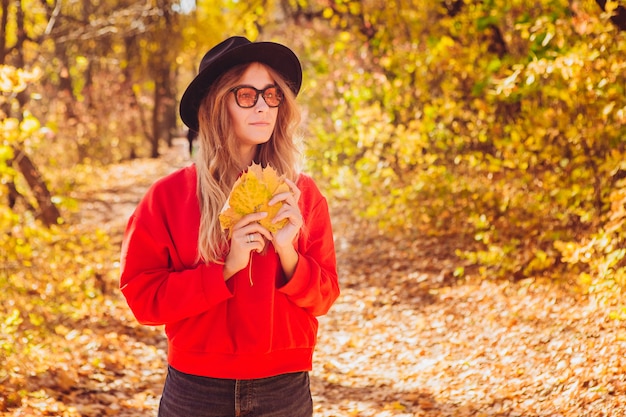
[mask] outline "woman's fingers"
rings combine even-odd
[[[263,234],[254,232],[256,233],[248,233],[242,236],[240,244],[242,246],[253,249],[258,249],[259,245],[261,246],[261,250],[263,249],[268,239],[265,238]]]
[[[263,251],[267,242],[273,238],[269,231],[257,222],[266,217],[268,213],[253,213],[243,217],[239,222],[237,222],[233,227],[230,245],[230,250],[225,260],[225,265],[229,271],[236,272],[244,268],[249,262],[250,252],[255,251],[259,253]]]
[[[302,224],[302,216],[298,206],[287,203],[285,203],[277,213],[274,217],[273,223],[277,223],[285,219],[289,220],[289,223],[298,227],[299,228]]]
[[[294,182],[288,179],[285,179],[285,181],[290,188],[294,196],[296,202],[300,200],[299,199],[301,194],[301,192],[297,186]]]
[[[277,223],[285,219],[288,219],[290,223],[299,229],[302,224],[302,218],[298,204],[298,202],[301,193],[296,184],[286,178],[285,182],[289,185],[291,191],[278,194],[271,199],[269,203],[270,206],[282,201],[283,205],[274,217],[273,222]]]
[[[265,218],[268,214],[265,212],[259,212],[257,213],[252,213],[243,217],[242,219],[233,226],[233,239],[236,238],[240,239],[243,237],[246,241],[245,243],[250,243],[252,242],[247,242],[246,235],[253,234],[257,234],[271,241],[271,234],[267,229],[259,224],[259,221]]]
[[[285,183],[290,187],[290,191],[284,192],[277,194],[271,198],[268,204],[271,206],[281,201],[291,205],[296,205],[300,198],[301,192],[295,183],[288,179],[285,179]]]

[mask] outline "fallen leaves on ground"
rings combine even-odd
[[[452,255],[456,249],[454,240],[423,238],[413,242],[380,236],[367,222],[356,220],[339,209],[332,209],[342,294],[328,315],[320,319],[319,340],[311,375],[316,417],[347,416],[454,416],[463,417],[626,416],[626,329],[623,322],[610,317],[615,307],[575,293],[553,282],[536,280],[518,282],[455,280],[452,273],[461,265]],[[166,369],[166,342],[161,329],[138,326],[117,289],[113,273],[101,299],[85,306],[80,315],[50,318],[56,338],[33,344],[32,363],[13,364],[8,378],[0,382],[0,416],[136,416],[155,415]],[[85,224],[96,221],[119,241],[126,219],[152,179],[146,175],[160,175],[189,162],[176,154],[183,144],[159,160],[142,160],[113,167],[100,175],[107,180],[97,189],[81,191],[96,211],[82,214]],[[112,266],[119,254],[111,253]]]
[[[516,283],[467,280],[455,283],[445,271],[455,270],[455,260],[441,255],[454,252],[454,247],[435,253],[451,243],[426,240],[409,244],[399,241],[377,239],[377,245],[359,247],[358,242],[367,241],[367,225],[361,225],[339,252],[343,292],[332,313],[322,320],[314,374],[318,416],[626,416],[626,346],[623,322],[607,317],[608,308],[548,281],[530,280]]]

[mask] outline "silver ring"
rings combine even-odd
[[[252,234],[248,234],[247,237],[247,243],[252,243],[254,240],[254,235]]]

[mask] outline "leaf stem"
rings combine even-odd
[[[254,284],[252,278],[252,258],[253,252],[250,252],[250,257],[248,269],[250,286],[253,286]]]

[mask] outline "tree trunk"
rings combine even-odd
[[[61,216],[59,211],[52,201],[51,195],[41,175],[32,161],[25,152],[17,145],[12,145],[14,157],[11,163],[15,163],[27,182],[38,204],[39,212],[37,215],[47,227],[57,223]],[[24,50],[23,46],[27,38],[25,27],[25,17],[22,1],[15,1],[16,11],[15,20],[17,35],[15,48],[16,52],[14,65],[19,68],[25,67]],[[26,90],[22,90],[16,97],[20,110],[16,117],[21,120],[22,116],[21,110],[28,100],[28,95]],[[5,19],[8,1],[2,0],[3,17],[0,24],[3,31],[3,38],[6,36],[6,26],[7,22]],[[15,205],[15,199],[20,195],[12,182],[9,186],[11,193],[9,197],[9,203]],[[1,52],[3,60],[6,55],[6,49]],[[11,110],[9,107],[7,115],[11,115]],[[4,47],[6,47],[6,39],[3,39]]]
[[[12,147],[15,155],[13,160],[24,177],[30,188],[37,202],[39,208],[39,212],[36,216],[41,219],[47,227],[58,223],[61,216],[59,211],[52,201],[52,197],[44,181],[42,176],[32,161],[23,150],[15,146]]]
[[[174,74],[172,74],[171,67],[168,67],[167,73],[164,76],[165,83],[164,84],[164,92],[165,96],[163,106],[163,129],[166,135],[167,143],[170,148],[173,144],[173,140],[176,135],[176,122],[177,118],[176,105],[176,100],[173,98],[176,96],[176,92],[173,86],[173,82]]]
[[[161,44],[167,43],[171,46],[162,54],[152,57],[151,68],[155,85],[154,98],[152,144],[152,157],[158,157],[158,145],[164,138],[168,146],[172,146],[172,138],[176,123],[175,93],[173,80],[174,76],[173,70],[175,61],[177,45],[180,43],[180,39],[172,39],[172,34],[177,32],[178,15],[172,12],[173,0],[161,0],[156,2],[161,12],[157,27],[160,28],[153,33],[153,40]]]
[[[161,95],[159,82],[158,77],[155,81],[154,100],[154,105],[152,115],[152,126],[151,147],[151,158],[158,158],[159,154],[158,150],[160,138],[160,131]]]
[[[8,19],[10,0],[1,0],[1,11],[2,15],[0,17],[0,65],[6,64],[5,63],[7,52],[7,35]]]

